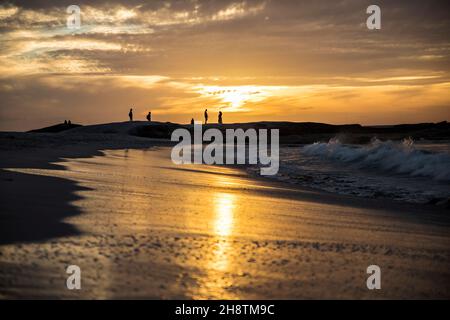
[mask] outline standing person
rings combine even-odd
[[[194,118],[192,118],[190,124],[193,125],[194,125]]]
[[[146,117],[149,122],[151,122],[151,118],[152,116],[150,111]]]
[[[218,123],[221,124],[223,123],[222,114],[222,113],[223,112],[219,111],[218,119]]]
[[[205,120],[205,124],[207,124],[208,120],[208,111],[209,110],[205,109],[204,116]]]
[[[133,121],[133,110],[134,109],[130,108],[129,115],[129,121]]]

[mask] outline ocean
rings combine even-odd
[[[367,198],[383,198],[416,203],[447,204],[450,197],[450,141],[414,141],[407,139],[400,142],[373,140],[369,145],[355,145],[342,143],[337,139],[332,139],[327,143],[319,143],[297,146],[280,146],[280,168],[278,174],[267,178],[286,182],[334,193],[350,195]],[[255,168],[251,167],[250,172],[257,175]]]

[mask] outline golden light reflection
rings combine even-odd
[[[227,193],[217,193],[215,201],[215,208],[214,233],[218,239],[213,252],[213,257],[209,266],[210,268],[221,271],[226,271],[229,267],[229,257],[230,244],[227,238],[232,234],[234,221],[235,195]]]
[[[231,269],[231,255],[233,248],[229,238],[233,235],[235,220],[236,194],[218,192],[214,194],[213,207],[213,213],[212,230],[214,237],[212,251],[208,251],[208,260],[206,266],[206,273],[199,281],[199,291],[194,296],[195,299],[221,298],[222,299],[232,299],[233,295],[226,289],[232,285],[232,279],[227,275]]]
[[[233,212],[235,205],[234,206],[235,197],[233,194],[225,193],[219,193],[216,195],[215,208],[216,215],[214,223],[214,231],[215,235],[222,237],[226,237],[230,235],[233,227],[233,216],[234,212]]]

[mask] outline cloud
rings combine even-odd
[[[419,112],[416,119],[449,119],[449,112],[442,112],[450,99],[445,91],[450,80],[449,2],[436,0],[378,1],[382,11],[382,30],[370,31],[365,27],[367,0],[341,0],[337,1],[313,0],[294,1],[284,0],[226,0],[126,1],[80,0],[82,28],[74,31],[66,27],[66,7],[59,1],[44,0],[30,1],[19,0],[1,3],[0,9],[0,97],[6,109],[1,111],[0,128],[28,128],[38,126],[24,120],[33,113],[33,121],[46,124],[67,115],[82,122],[112,120],[121,117],[122,109],[132,103],[139,108],[154,108],[162,119],[175,121],[190,120],[192,112],[199,112],[206,104],[217,110],[224,109],[230,119],[240,120],[283,119],[301,120],[305,119],[326,122],[347,121],[352,114],[352,121],[370,123],[382,119],[375,110],[391,115],[393,122],[403,120],[400,110],[429,108],[431,113]],[[90,109],[93,104],[107,108],[99,113]]]

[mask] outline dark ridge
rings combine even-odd
[[[58,124],[51,126],[43,128],[31,130],[27,132],[42,133],[56,133],[60,132],[74,128],[82,126],[83,125],[75,124],[70,124],[60,123],[62,124]]]
[[[450,124],[446,121],[435,123],[406,124],[377,126],[363,126],[358,124],[336,125],[320,123],[306,122],[265,122],[237,123],[225,124],[221,125],[215,124],[202,125],[203,130],[210,128],[216,128],[221,130],[224,134],[226,129],[279,129],[280,142],[284,144],[297,144],[310,143],[320,141],[327,141],[335,136],[345,143],[368,143],[375,137],[384,140],[399,140],[410,137],[416,140],[424,139],[429,140],[450,140]],[[126,129],[130,122],[116,123],[123,131],[131,135],[149,138],[166,139],[170,139],[173,131],[178,128],[185,128],[193,132],[193,125],[179,124],[167,122],[136,123],[127,130]],[[55,133],[81,126],[76,124],[58,124],[58,125],[31,131],[29,132],[38,132]],[[108,126],[113,124],[106,124],[102,125],[83,127],[90,130],[82,131],[88,133],[98,133],[96,127]],[[103,133],[118,133],[117,129],[109,129],[111,132],[100,131]],[[78,131],[73,132],[75,135]]]
[[[178,128],[187,127],[182,125],[168,122],[164,123],[159,123],[152,122],[152,123],[143,125],[132,129],[129,134],[136,136],[149,138],[166,139],[170,139],[173,131]]]

